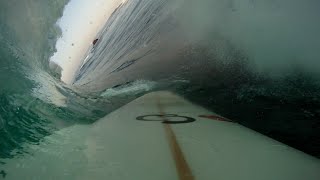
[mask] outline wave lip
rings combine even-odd
[[[156,86],[156,82],[152,81],[144,80],[138,80],[136,81],[135,81],[116,86],[112,88],[110,88],[101,93],[100,96],[105,97],[124,96],[131,94],[130,95],[136,94],[135,95],[153,90]]]

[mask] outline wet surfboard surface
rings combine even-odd
[[[133,101],[110,114],[91,125],[76,125],[62,130],[45,138],[44,142],[39,145],[29,146],[28,151],[33,153],[12,159],[6,161],[2,171],[6,173],[5,179],[108,179],[123,180],[127,179],[152,180],[188,180],[199,179],[210,180],[214,179],[221,180],[246,180],[250,179],[261,180],[300,180],[304,179],[313,180],[320,180],[320,160],[253,131],[192,103],[180,97],[169,92],[162,91],[148,94]]]

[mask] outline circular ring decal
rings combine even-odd
[[[164,115],[158,114],[153,114],[149,115],[145,115],[137,117],[136,120],[143,121],[162,121],[162,123],[169,124],[175,124],[190,123],[196,121],[195,119],[187,116],[181,116],[174,114],[162,114]],[[174,121],[167,119],[169,118],[181,118],[185,119],[181,121]],[[152,117],[159,117],[159,120],[149,119]],[[160,119],[161,118],[163,119]]]

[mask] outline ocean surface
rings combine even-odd
[[[300,150],[319,158],[320,154],[320,44],[319,1],[308,0],[304,1],[294,0],[245,0],[241,1],[228,0],[224,1],[210,0],[129,0],[118,7],[107,21],[104,27],[97,36],[97,43],[91,46],[71,85],[66,85],[54,76],[49,67],[49,59],[55,51],[55,44],[62,32],[56,24],[68,0],[43,1],[33,0],[22,1],[18,0],[0,0],[0,170],[2,178],[6,172],[1,166],[11,159],[29,154],[28,147],[41,145],[46,137],[57,131],[76,124],[91,124],[121,106],[146,93],[159,90],[170,90],[219,114]]]

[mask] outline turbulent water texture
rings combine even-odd
[[[43,138],[63,128],[76,124],[86,124],[94,122],[106,114],[137,97],[154,90],[168,90],[173,91],[224,116],[315,156],[320,157],[320,90],[319,61],[320,33],[318,2],[310,0],[303,1],[257,0],[229,1],[206,0],[193,1],[189,0],[129,0],[117,8],[97,36],[98,42],[92,46],[77,73],[73,85],[66,85],[54,78],[48,67],[48,60],[55,50],[55,43],[61,32],[55,23],[61,16],[67,0],[45,1],[29,0],[25,1],[11,0],[3,1],[0,5],[0,163],[17,156],[29,153],[25,146],[41,144]]]
[[[67,0],[47,1],[39,1],[33,0],[23,1],[10,0],[10,1],[0,1],[0,85],[0,163],[17,156],[29,153],[25,147],[32,145],[37,145],[41,143],[42,139],[56,131],[74,124],[87,124],[95,121],[126,102],[130,101],[130,98],[125,97],[116,99],[108,98],[98,98],[95,96],[88,97],[78,92],[54,78],[53,73],[49,68],[49,58],[53,55],[55,44],[61,33],[56,24],[57,21],[62,15],[64,7],[68,1]]]
[[[41,76],[41,73],[45,74],[46,66],[46,60],[53,51],[55,37],[58,35],[59,31],[54,25],[56,21],[61,15],[66,1],[55,1],[54,3],[33,1],[26,1],[22,2],[18,1],[0,1],[0,16],[1,20],[0,27],[0,37],[1,41],[0,50],[0,81],[1,85],[0,90],[0,94],[1,100],[0,107],[0,158],[8,158],[13,156],[12,150],[20,147],[21,143],[28,141],[36,143],[40,137],[46,135],[47,130],[51,128],[46,118],[41,116],[37,111],[37,107],[44,102],[31,95],[34,89],[41,85],[37,84],[35,79],[32,79],[32,76]],[[45,80],[50,82],[50,79]],[[51,9],[50,7],[56,7]]]
[[[317,9],[319,2],[313,1],[280,1],[252,0],[238,1],[230,0],[226,1],[204,0],[199,1],[183,0],[131,0],[116,9],[102,31],[97,36],[97,44],[93,46],[75,78],[74,86],[89,92],[100,92],[109,87],[116,86],[141,79],[157,82],[157,88],[173,91],[218,113],[294,147],[319,157],[320,147],[320,110],[320,93],[319,72],[320,67],[318,49],[320,45],[320,26],[317,19],[320,15]]]

